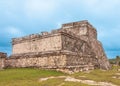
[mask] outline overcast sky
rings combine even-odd
[[[109,58],[112,58],[116,56],[116,55],[120,55],[120,8],[120,0],[0,0],[0,51],[3,52],[7,52],[9,56],[12,52],[11,45],[11,38],[19,37],[24,36],[30,34],[39,33],[42,31],[51,31],[52,29],[56,29],[60,27],[62,23],[65,23],[75,21],[87,20],[97,29],[98,33],[98,38],[102,43],[104,47],[106,53]]]

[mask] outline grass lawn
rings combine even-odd
[[[43,82],[39,82],[39,78],[43,77],[56,76],[61,76],[65,75],[63,76],[68,75],[61,72],[59,72],[52,70],[44,70],[29,68],[17,68],[15,69],[9,69],[1,70],[0,73],[0,86],[57,86],[65,81],[63,80],[65,79],[51,79]],[[74,86],[78,85],[76,86],[81,86],[81,85],[80,83],[74,83],[64,82],[66,83],[62,86]],[[82,86],[87,86],[89,85],[85,85],[83,83]]]
[[[0,86],[91,86],[89,85],[83,84],[78,82],[74,83],[76,82],[68,82],[64,81],[64,78],[59,78],[49,79],[45,81],[41,82],[38,80],[41,78],[53,76],[70,76],[80,79],[85,79],[97,81],[111,82],[112,83],[120,86],[120,79],[115,79],[111,77],[116,76],[115,74],[117,73],[120,73],[120,71],[118,72],[117,70],[118,68],[120,69],[120,67],[113,67],[111,70],[105,71],[99,70],[99,69],[91,71],[90,73],[82,72],[76,73],[71,75],[65,74],[61,72],[59,72],[52,70],[45,70],[30,68],[23,68],[9,69],[1,70],[0,73]],[[79,77],[81,76],[86,76],[84,77]]]

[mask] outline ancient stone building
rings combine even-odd
[[[87,21],[85,20],[86,21],[74,22],[65,24],[64,23],[60,29],[54,30],[49,33],[47,32],[43,32],[39,34],[34,34],[19,38],[16,38],[12,39],[13,53],[12,54],[9,58],[6,58],[5,63],[5,67],[34,67],[50,69],[55,69],[66,72],[69,71],[76,72],[80,71],[93,69],[95,68],[99,68],[108,70],[110,68],[110,64],[109,63],[102,47],[102,44],[97,39],[97,32],[95,28]]]

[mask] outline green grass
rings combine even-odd
[[[44,77],[48,77],[52,75],[53,76],[57,76],[66,75],[63,73],[52,70],[46,70],[34,69],[30,68],[32,69],[28,68],[18,68],[16,69],[7,69],[0,71],[0,86],[41,86],[38,84],[40,84],[38,80],[40,79],[38,78]]]
[[[89,73],[83,72],[76,73],[71,76],[74,76],[79,79],[85,79],[97,81],[108,82],[110,82],[117,85],[120,85],[120,79],[117,79],[111,78],[117,74],[115,73],[120,73],[120,71],[116,71],[119,69],[120,69],[120,66],[115,66],[117,67],[114,67],[110,70],[106,71],[100,70],[99,69],[93,70]],[[86,77],[80,77],[81,75],[84,76]]]
[[[9,69],[1,70],[0,73],[0,86],[60,86],[58,85],[65,86],[91,86],[89,85],[83,84],[78,82],[74,83],[76,82],[66,82],[65,83],[64,78],[61,78],[49,79],[46,81],[40,82],[39,79],[42,78],[52,76],[69,76],[67,75],[69,74],[61,73],[63,72],[59,72],[52,70],[45,70],[30,68],[17,68],[15,69]],[[69,75],[70,76],[80,79],[91,80],[97,81],[110,82],[117,85],[120,85],[120,79],[116,79],[112,78],[117,73],[118,73],[117,69],[119,68],[120,70],[120,67],[113,67],[112,69],[107,71],[103,71],[98,69],[94,70],[89,73],[83,72],[76,73],[71,75]],[[79,77],[81,76],[86,76],[84,77]]]
[[[7,69],[0,71],[0,86],[57,86],[62,83],[66,83],[62,86],[74,86],[78,85],[76,86],[81,86],[82,85],[81,84],[79,83],[72,83],[72,85],[70,81],[70,83],[68,82],[64,82],[64,79],[50,79],[46,81],[40,82],[39,79],[43,77],[56,76],[62,76],[64,75],[65,76],[69,74],[65,74],[61,72],[59,72],[52,70],[43,70],[39,69],[25,68],[17,68],[15,69]],[[82,86],[88,86],[89,85],[82,84],[83,85]]]

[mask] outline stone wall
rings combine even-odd
[[[39,53],[28,53],[20,55],[21,54],[14,55],[9,58],[6,58],[5,61],[5,68],[14,68],[18,67],[16,68],[27,67],[33,67],[47,69],[54,69],[64,72],[68,73],[72,73],[82,71],[91,70],[95,68],[95,64],[94,64],[90,61],[92,61],[96,59],[92,56],[91,55],[87,56],[79,56],[77,53],[68,51],[66,50],[62,51],[47,52],[41,53],[43,52]],[[93,61],[95,62],[97,61]]]
[[[32,39],[26,40],[22,42],[20,40],[20,43],[13,44],[13,54],[27,53],[30,52],[41,52],[48,51],[57,50],[61,50],[62,45],[61,47],[62,43],[61,42],[61,35],[59,34],[52,34],[54,35],[47,36],[41,37],[43,38]]]
[[[77,55],[67,55],[66,59],[67,61],[66,66],[76,66],[87,65],[91,65],[100,66],[96,64],[99,64],[96,62],[98,62],[96,58],[94,56],[90,55],[83,56]]]
[[[87,44],[88,43],[82,40],[78,37],[73,36],[69,34],[63,34],[62,37],[62,50],[66,50],[74,52],[76,52],[80,55],[88,55],[92,54],[91,47]]]
[[[5,59],[7,56],[7,54],[2,52],[0,52],[0,69],[3,69],[5,66]]]
[[[98,61],[98,65],[99,64],[101,69],[107,69],[107,70],[111,68],[110,64],[107,58],[103,48],[102,45],[102,43],[97,40],[97,32],[95,28],[87,21],[83,21],[79,22],[75,22],[64,24],[63,23],[62,29],[65,30],[66,30],[75,34],[78,36],[79,36],[80,39],[85,41],[86,42],[88,43],[86,44],[90,46],[90,50],[91,51],[94,53]],[[88,53],[89,52],[85,51],[86,53],[87,55]],[[84,50],[86,50],[89,49],[88,47],[87,49]]]
[[[4,64],[5,58],[0,58],[0,69],[3,69],[4,68]]]
[[[5,66],[8,67],[31,67],[46,68],[54,68],[52,69],[59,67],[64,67],[66,64],[66,56],[64,54],[60,54],[60,52],[48,52],[42,53],[42,52],[40,53],[28,53],[20,55],[21,54],[11,56],[11,57],[6,59],[5,62]]]
[[[74,34],[79,36],[79,37],[83,36],[87,36],[88,37],[97,39],[97,32],[95,28],[86,20],[85,21],[75,22],[64,24],[63,24],[61,29],[64,30],[70,31],[70,32],[74,33]]]
[[[93,50],[94,54],[95,52],[96,57],[98,60],[98,64],[100,64],[100,68],[102,69],[106,69],[107,70],[111,68],[111,66],[108,60],[103,48],[101,42],[97,40],[91,39],[90,42],[92,48],[90,49]]]

